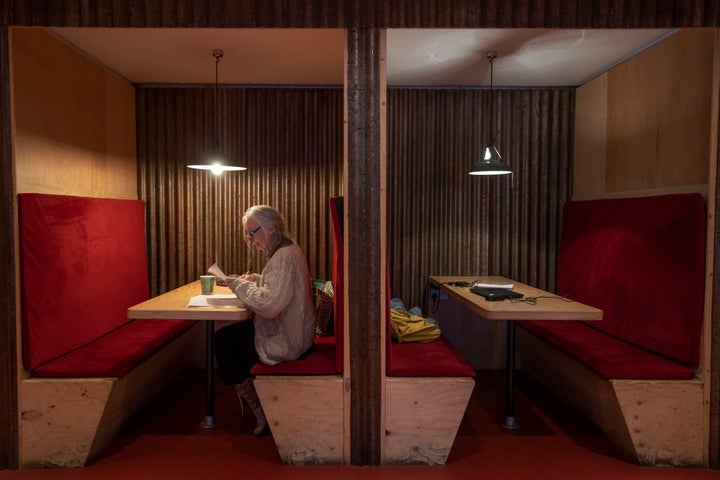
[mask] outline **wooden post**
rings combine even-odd
[[[384,346],[387,262],[386,257],[386,209],[385,134],[385,101],[384,63],[385,33],[377,28],[350,27],[347,31],[346,48],[345,110],[346,125],[345,146],[345,257],[346,261],[345,302],[347,327],[346,331],[346,383],[350,389],[349,427],[350,435],[350,463],[354,465],[377,465],[381,463],[383,435],[382,428],[382,398],[384,363]]]

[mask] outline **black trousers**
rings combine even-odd
[[[233,385],[241,383],[251,376],[250,369],[259,359],[254,343],[254,325],[252,319],[228,325],[217,330],[214,336],[214,349],[218,370],[225,385]]]

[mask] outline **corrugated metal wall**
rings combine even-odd
[[[571,196],[572,139],[574,94],[572,89],[514,90],[495,90],[492,96],[488,90],[405,90],[390,90],[388,97],[388,157],[389,247],[392,295],[403,299],[408,306],[422,306],[427,277],[431,275],[503,275],[544,288],[554,289],[562,204]],[[490,125],[495,129],[498,148],[515,172],[513,176],[477,177],[466,174],[490,138]],[[491,97],[497,105],[490,109]],[[494,122],[489,117],[494,109]]]
[[[501,274],[545,288],[554,288],[556,258],[561,205],[570,196],[572,139],[573,89],[495,90],[495,128],[500,151],[517,172],[511,177],[474,177],[466,174],[490,136],[489,90],[391,89],[388,93],[388,231],[392,295],[402,298],[409,305],[422,305],[427,276]],[[216,260],[228,272],[260,271],[264,258],[251,258],[243,240],[239,218],[249,205],[264,203],[274,205],[286,216],[289,230],[308,255],[311,276],[330,279],[331,232],[326,199],[342,193],[342,90],[338,88],[316,89],[284,88],[219,88],[220,143],[224,150],[242,160],[249,170],[218,176],[184,167],[212,145],[213,95],[212,88],[142,88],[138,90],[138,149],[141,197],[148,203],[148,244],[152,295],[162,292],[194,279]]]
[[[152,295],[158,294],[194,279],[215,261],[227,272],[261,271],[265,259],[260,255],[251,256],[244,242],[240,219],[246,208],[254,204],[270,204],[279,209],[286,218],[288,231],[306,252],[311,275],[317,278],[330,278],[331,226],[328,209],[328,197],[342,194],[342,89],[221,88],[218,101],[220,144],[223,151],[240,159],[249,170],[215,176],[206,171],[188,169],[185,165],[212,146],[213,88],[139,88],[137,93],[139,189],[141,198],[147,202],[148,228],[148,252]]]

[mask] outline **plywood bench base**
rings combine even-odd
[[[19,431],[20,437],[20,464],[21,468],[44,467],[83,467],[108,444],[131,415],[169,384],[181,371],[191,367],[192,356],[188,354],[199,332],[197,325],[175,339],[121,378],[79,378],[75,379],[29,378],[22,381],[20,386],[21,408]]]
[[[386,377],[386,434],[383,464],[445,464],[474,387],[475,383],[474,378],[464,377]]]
[[[255,386],[273,435],[279,453],[284,464],[293,465],[344,464],[344,432],[343,381],[341,375],[292,376],[270,375],[258,375],[255,379]]]
[[[699,380],[603,380],[591,370],[538,337],[518,328],[518,350],[523,368],[559,398],[583,413],[603,430],[620,448],[641,465],[662,465],[707,467],[708,463],[704,440],[705,434],[703,419],[703,383]]]

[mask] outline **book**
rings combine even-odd
[[[187,306],[190,307],[239,307],[243,306],[240,300],[233,294],[211,294],[209,295],[198,295],[191,297]]]

